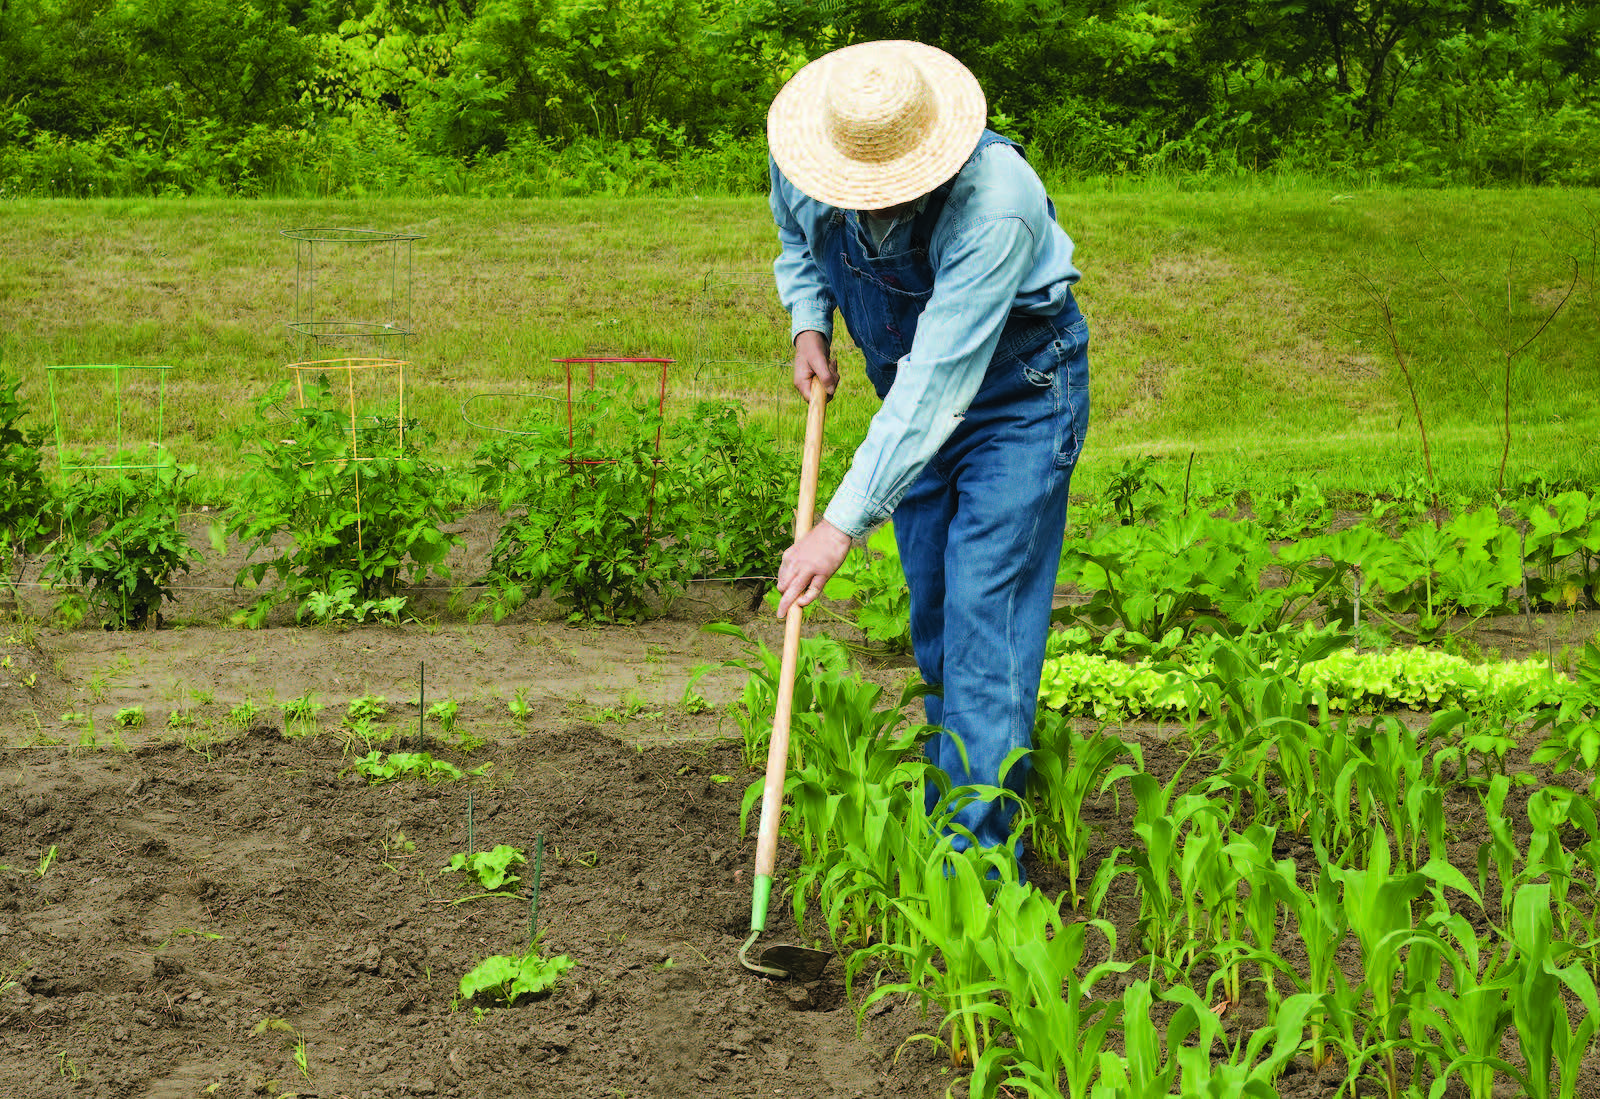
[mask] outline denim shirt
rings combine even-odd
[[[917,322],[910,348],[890,371],[893,381],[824,517],[843,532],[857,539],[888,519],[895,505],[954,430],[979,389],[1006,324],[1012,316],[1054,317],[1066,307],[1079,274],[1072,262],[1073,243],[1054,221],[1054,210],[1039,179],[1016,148],[1000,142],[982,144],[951,182],[933,193],[938,201],[928,241],[913,240],[913,227],[925,223],[920,213],[900,218],[876,248],[855,212],[843,212],[843,232],[854,233],[860,246],[881,257],[926,246],[933,290]],[[820,247],[842,212],[805,197],[772,164],[770,203],[783,251],[774,265],[779,298],[791,315],[791,336],[813,329],[831,341],[837,297],[812,247]]]

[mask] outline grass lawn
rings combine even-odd
[[[479,442],[565,399],[564,357],[669,356],[668,413],[687,411],[699,397],[731,395],[793,439],[803,423],[787,381],[787,329],[767,272],[777,244],[760,197],[550,200],[29,200],[0,204],[8,262],[0,266],[0,367],[22,377],[24,398],[42,422],[58,422],[67,447],[107,444],[121,415],[124,442],[152,435],[157,371],[122,374],[122,401],[115,401],[109,372],[56,372],[58,399],[52,415],[47,366],[97,364],[166,365],[162,434],[179,462],[199,468],[201,491],[221,495],[242,464],[229,432],[291,363],[364,354],[407,359],[407,407],[436,437],[437,458],[461,470]],[[1417,411],[1427,429],[1434,471],[1449,487],[1478,494],[1495,488],[1510,415],[1506,477],[1600,482],[1600,300],[1595,297],[1600,208],[1596,193],[1551,190],[1339,192],[1306,184],[1193,193],[1160,184],[1106,191],[1057,189],[1059,219],[1078,243],[1081,303],[1091,322],[1094,418],[1078,486],[1091,493],[1128,458],[1155,454],[1179,477],[1193,452],[1196,472],[1261,485],[1314,478],[1327,492],[1375,492],[1424,472]],[[853,352],[845,352],[847,386],[830,419],[829,449],[842,461],[876,404]],[[397,322],[415,334],[344,347],[309,344],[287,326],[308,317]],[[418,235],[411,245],[319,245],[311,258],[283,230],[345,226]],[[653,394],[655,366],[636,369]]]

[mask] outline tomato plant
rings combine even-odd
[[[188,475],[169,463],[154,471],[102,481],[87,480],[69,488],[62,506],[62,532],[50,545],[51,559],[42,572],[45,581],[84,591],[70,596],[62,608],[71,617],[79,617],[90,607],[104,615],[111,626],[125,630],[158,625],[161,602],[173,599],[172,579],[187,571],[198,554],[178,529],[175,503],[181,483]]]
[[[261,596],[243,620],[259,627],[274,605],[294,599],[302,615],[325,619],[344,613],[357,618],[376,612],[396,618],[402,608],[387,600],[426,571],[448,578],[443,561],[459,539],[439,529],[453,517],[440,493],[445,472],[423,456],[431,437],[407,422],[403,435],[395,416],[380,412],[363,413],[352,437],[349,419],[319,403],[285,410],[287,382],[278,384],[255,402],[254,420],[240,432],[254,469],[244,477],[226,521],[226,532],[243,543],[249,557],[264,549],[273,556],[244,565],[234,582],[256,587],[270,571],[278,580],[278,588]],[[331,393],[325,381],[315,388],[314,398],[326,404]],[[352,460],[352,454],[381,456]]]

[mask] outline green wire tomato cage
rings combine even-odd
[[[154,470],[171,463],[162,461],[166,374],[173,368],[166,365],[89,364],[48,366],[46,372],[59,468],[64,472]],[[106,461],[72,460],[78,452],[69,441],[73,433],[65,423],[72,414],[88,419],[94,400],[111,402],[111,449]],[[104,372],[110,374],[109,395],[99,383]],[[129,459],[147,450],[152,456],[147,460]],[[86,447],[81,453],[90,458],[95,452]]]

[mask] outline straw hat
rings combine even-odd
[[[934,47],[912,41],[878,41],[843,47],[808,64],[781,89],[768,111],[769,150],[784,175],[807,196],[825,204],[853,210],[878,210],[920,197],[954,176],[975,149],[986,122],[986,99],[976,79],[956,58]]]

